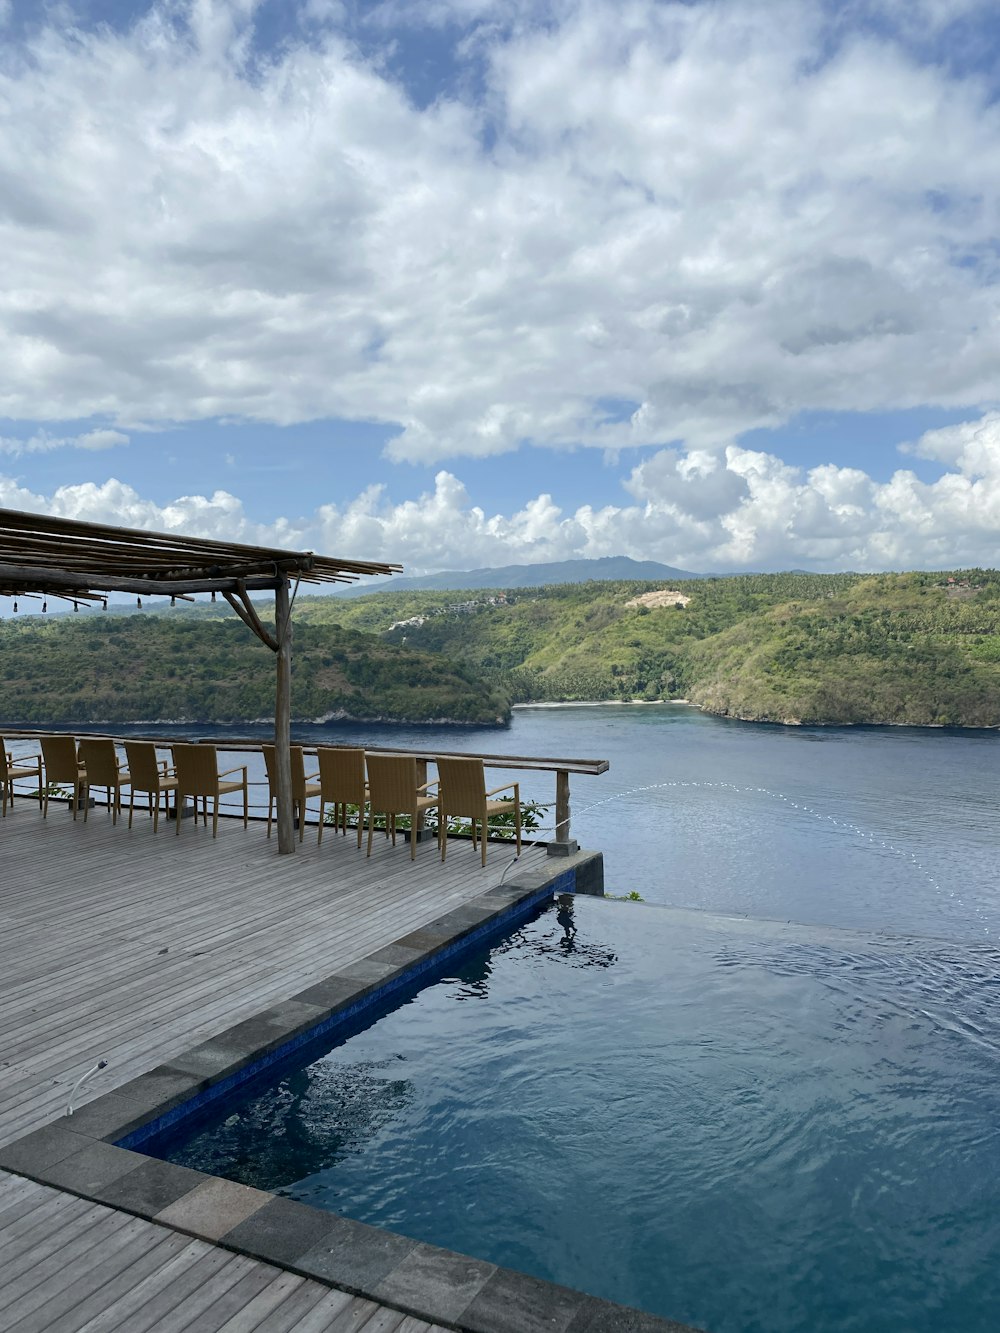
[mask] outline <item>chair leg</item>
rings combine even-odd
[[[84,798],[84,822],[87,822],[89,812],[90,796],[90,786],[89,781],[83,786]],[[76,814],[78,802],[77,789],[74,789],[74,819],[76,818]]]
[[[415,813],[411,819],[410,839],[411,861],[415,860],[416,855],[417,835],[417,817]]]
[[[318,827],[317,847],[321,844],[326,808],[324,801],[321,796],[320,803],[320,807]],[[336,804],[334,807],[334,817],[336,820]]]
[[[128,828],[131,829],[133,822],[135,786],[132,786],[130,793],[130,800],[128,824]]]
[[[248,786],[244,782],[243,793],[243,815],[244,829],[246,830],[248,826]]]
[[[362,838],[362,829],[365,810],[365,804],[363,800],[358,807],[358,849],[360,850]],[[344,806],[344,836],[346,836],[347,828],[347,806],[345,801]]]
[[[217,835],[218,818],[219,804],[219,797],[217,794],[214,799],[213,814],[213,840]],[[207,796],[206,799],[206,824],[207,826]]]
[[[515,820],[516,842],[516,850],[518,857],[521,852],[521,810],[519,801],[515,803]]]
[[[481,847],[482,855],[481,862],[484,869],[486,865],[487,847],[488,818],[484,816],[481,826]]]
[[[368,816],[368,823],[367,856],[371,857],[373,835],[374,817],[374,811],[370,809]]]
[[[155,793],[151,793],[151,797],[155,795],[155,804],[152,809],[153,831],[155,835],[157,830],[160,799],[160,793],[158,789]],[[166,799],[169,800],[169,795]]]

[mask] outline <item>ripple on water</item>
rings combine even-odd
[[[258,1173],[249,1181],[430,1241],[726,1333],[823,1329],[825,1333],[993,1329],[1000,1289],[1000,1103],[994,1074],[1000,1042],[997,949],[722,919],[647,906],[580,901],[544,916],[296,1075],[169,1155],[217,1171],[222,1148]]]

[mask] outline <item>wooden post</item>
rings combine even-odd
[[[555,835],[557,841],[564,842],[569,841],[570,823],[570,788],[568,771],[558,770],[556,776],[556,802]]]
[[[578,845],[570,836],[570,794],[569,773],[565,770],[556,770],[555,838],[547,845],[548,855],[559,856],[573,855],[578,849]]]
[[[290,751],[291,640],[292,636],[288,584],[286,579],[281,579],[275,592],[275,610],[277,650],[275,717],[275,757],[277,788],[276,796],[278,853],[283,855],[297,850],[294,830]]]

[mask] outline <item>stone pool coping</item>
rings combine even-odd
[[[687,1326],[240,1184],[145,1155],[139,1150],[145,1140],[305,1045],[372,1010],[461,952],[505,934],[557,893],[603,893],[603,858],[599,853],[582,852],[522,873],[274,1006],[259,1013],[0,1150],[0,1168],[188,1234],[437,1324],[473,1333],[692,1333]]]

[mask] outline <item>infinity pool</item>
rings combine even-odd
[[[480,954],[306,1067],[282,1072],[149,1151],[415,1237],[723,1333],[993,1331],[1000,1306],[1000,954],[995,948],[741,921],[637,904],[565,899],[494,949]]]

